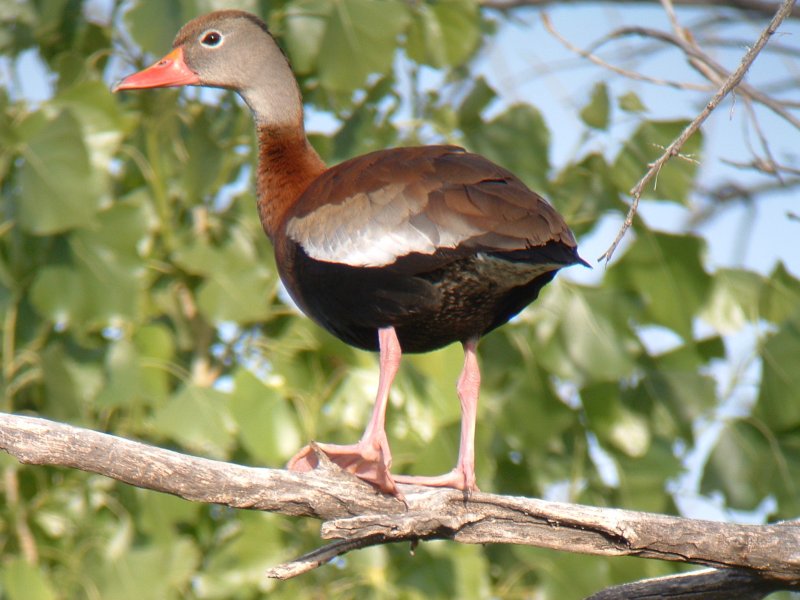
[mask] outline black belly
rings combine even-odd
[[[553,244],[549,247],[511,252],[443,256],[411,255],[385,267],[356,267],[312,259],[300,247],[296,247],[291,275],[282,278],[298,304],[315,321],[348,344],[368,350],[378,351],[377,329],[389,326],[395,327],[403,352],[426,352],[483,335],[506,322],[537,298],[542,287],[552,280],[559,268],[581,261],[574,249]]]

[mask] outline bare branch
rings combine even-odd
[[[649,579],[608,588],[591,596],[585,600],[652,600],[656,598],[668,598],[672,600],[728,600],[733,597],[739,600],[759,600],[779,589],[773,582],[767,582],[746,572],[730,569],[732,570],[707,570]]]
[[[598,258],[598,262],[603,261],[609,261],[621,240],[632,224],[645,186],[654,178],[666,162],[674,156],[678,155],[683,144],[699,129],[702,124],[727,95],[738,85],[758,55],[779,26],[791,11],[796,0],[784,0],[780,8],[755,43],[744,56],[739,66],[727,79],[701,112],[667,148],[661,156],[652,164],[647,172],[631,190],[632,202],[626,218],[615,239],[605,253]]]
[[[753,169],[760,172],[771,175],[776,173],[778,171],[794,175],[800,175],[800,169],[781,164],[756,158],[752,161],[747,163],[734,161],[725,159],[722,162],[732,166],[744,169]],[[792,185],[797,185],[793,181]]]
[[[737,10],[750,13],[756,16],[768,16],[774,14],[778,3],[759,0],[675,0],[674,4],[683,6],[700,7],[711,7]],[[505,12],[520,8],[549,6],[555,4],[576,4],[589,3],[588,0],[563,0],[559,2],[552,0],[481,0],[480,5],[487,8]],[[616,0],[615,4],[654,4],[659,0]],[[790,12],[790,18],[800,18],[800,10],[796,9]]]
[[[282,580],[293,578],[315,569],[348,552],[386,542],[379,538],[372,539],[364,538],[356,540],[340,540],[314,550],[294,560],[275,566],[266,572],[267,577]]]
[[[794,522],[760,526],[721,523],[615,509],[606,509],[476,492],[467,499],[460,491],[402,486],[407,504],[376,492],[374,488],[335,467],[302,473],[248,467],[193,457],[109,435],[37,418],[0,413],[0,447],[25,463],[70,467],[103,475],[140,487],[160,491],[195,501],[323,519],[322,536],[341,540],[270,571],[271,576],[285,578],[306,572],[346,552],[369,545],[435,539],[447,539],[470,544],[509,543],[606,556],[632,556],[747,570],[752,576],[788,588],[800,582],[800,526]]]
[[[610,40],[628,35],[636,35],[662,41],[676,46],[688,57],[691,65],[695,68],[705,77],[717,85],[724,84],[723,80],[732,76],[726,69],[707,54],[697,45],[679,37],[657,29],[638,26],[628,26],[619,28],[606,36],[592,47],[596,48]],[[739,82],[738,89],[741,93],[764,105],[800,130],[800,120],[785,109],[788,104],[774,99],[745,83]],[[773,29],[769,34],[775,33]],[[745,58],[750,54],[749,50]]]
[[[552,35],[571,51],[585,58],[595,64],[613,72],[634,80],[645,82],[657,85],[671,87],[684,90],[709,91],[713,89],[707,85],[702,85],[685,82],[681,82],[651,77],[643,74],[618,67],[607,62],[590,51],[584,50],[574,45],[560,34],[555,28],[548,14],[544,12],[541,15],[541,19],[548,32]]]

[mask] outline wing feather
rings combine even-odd
[[[286,234],[313,259],[360,267],[377,267],[391,265],[399,259],[413,254],[440,255],[442,250],[459,250],[465,253],[524,250],[556,242],[575,249],[575,240],[561,216],[540,196],[529,189],[514,175],[482,157],[451,146],[426,146],[379,151],[346,162],[323,173],[303,194],[286,222]]]

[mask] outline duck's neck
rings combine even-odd
[[[267,235],[274,241],[278,228],[282,225],[286,213],[312,181],[327,169],[325,164],[307,140],[302,124],[291,126],[269,126],[262,122],[257,124],[259,154],[257,180],[258,209],[262,225]]]

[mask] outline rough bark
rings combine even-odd
[[[699,597],[691,591],[715,587],[726,590],[745,581],[754,590],[793,589],[800,584],[800,523],[788,522],[760,526],[722,523],[608,508],[601,508],[476,492],[467,497],[459,491],[401,486],[407,502],[378,493],[374,488],[328,463],[310,474],[250,467],[195,457],[101,433],[39,418],[0,413],[0,447],[23,463],[68,467],[104,475],[135,486],[168,493],[190,500],[324,520],[321,537],[338,541],[270,571],[270,576],[284,578],[295,576],[321,565],[340,554],[369,545],[439,539],[475,544],[503,543],[528,545],[564,551],[609,556],[634,556],[737,570],[735,575],[702,576],[692,584],[679,582],[688,593],[676,592],[669,597]],[[656,590],[677,585],[672,577],[637,583],[645,591],[636,596],[600,595],[595,598],[653,597]]]

